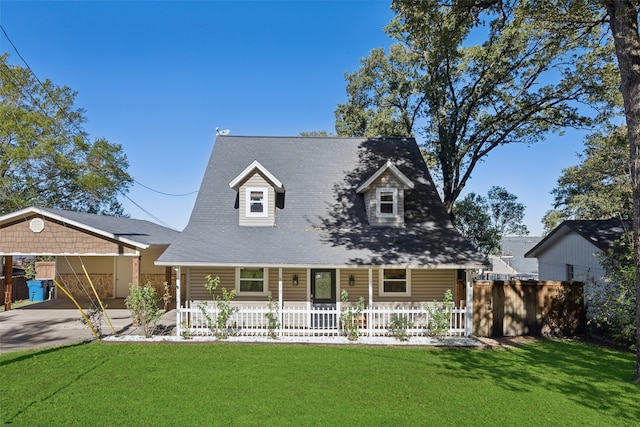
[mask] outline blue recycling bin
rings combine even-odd
[[[34,280],[26,282],[29,289],[29,301],[33,302],[44,301],[44,289],[41,281]]]

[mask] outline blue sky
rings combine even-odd
[[[0,23],[36,75],[77,91],[76,106],[86,109],[87,122],[84,127],[92,139],[102,137],[121,145],[130,163],[129,171],[137,181],[128,194],[133,201],[123,200],[126,212],[134,218],[153,220],[145,210],[165,224],[179,230],[186,226],[215,138],[215,128],[230,129],[232,135],[263,135],[292,136],[304,131],[334,131],[336,105],[346,100],[344,75],[357,69],[362,58],[375,48],[388,46],[391,42],[382,29],[393,16],[387,0],[302,1],[22,1],[0,0]],[[550,135],[546,141],[531,146],[519,145],[500,147],[478,166],[466,190],[485,195],[491,185],[503,186],[527,206],[525,221],[533,236],[542,234],[541,218],[553,203],[551,193],[563,168],[579,163],[575,153],[582,152],[583,138],[570,130],[564,136]],[[0,34],[0,51],[10,53],[10,62],[24,66],[5,36]],[[167,196],[145,187],[169,194],[191,194],[187,196]]]

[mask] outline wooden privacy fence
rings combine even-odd
[[[12,279],[12,294],[11,301],[13,302],[21,300],[25,300],[29,299],[29,290],[26,283],[27,281],[25,276],[14,276]],[[2,301],[0,301],[0,305],[4,305],[5,285],[5,279],[0,277],[0,293]]]
[[[531,281],[474,281],[473,304],[473,333],[477,336],[490,336],[494,337],[528,335],[573,335],[583,332],[586,323],[583,296],[583,282]]]

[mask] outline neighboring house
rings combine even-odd
[[[538,264],[537,259],[531,258],[525,258],[525,253],[532,249],[543,237],[521,236],[506,236],[501,241],[502,254],[498,255],[490,255],[491,269],[483,274],[483,279],[492,280],[538,280]]]
[[[130,284],[143,284],[149,281],[160,290],[164,281],[171,282],[171,269],[156,266],[154,262],[179,233],[174,230],[143,220],[33,207],[29,207],[0,217],[0,256],[55,256],[55,278],[75,297],[85,298],[93,294],[83,270],[84,265],[100,298],[125,298],[129,293]]]
[[[563,222],[526,253],[525,258],[538,258],[538,268],[539,280],[546,281],[585,281],[585,297],[587,303],[599,293],[598,287],[606,282],[605,272],[600,263],[598,255],[613,247],[614,242],[620,238],[625,232],[632,230],[632,221],[624,221],[616,219],[608,220],[568,220]]]
[[[217,136],[188,225],[155,263],[160,266],[175,267],[187,278],[181,289],[182,298],[192,303],[212,298],[204,286],[207,275],[219,276],[221,287],[238,292],[234,302],[239,305],[266,305],[269,291],[283,307],[334,307],[340,300],[341,290],[347,290],[351,302],[363,297],[367,306],[412,305],[442,299],[448,288],[454,293],[456,302],[466,299],[458,280],[465,279],[465,272],[485,267],[485,258],[466,241],[451,224],[419,149],[414,139],[322,138]]]

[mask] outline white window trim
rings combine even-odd
[[[268,279],[269,269],[265,267],[252,267],[255,268],[263,268],[263,292],[258,292],[240,291],[240,282],[241,280],[240,275],[242,268],[253,268],[251,267],[236,267],[235,282],[235,288],[237,295],[250,296],[266,296],[269,290]]]
[[[398,215],[398,188],[376,188],[376,217],[387,217],[392,218]],[[393,195],[393,202],[392,206],[393,212],[391,213],[381,213],[381,193],[386,193],[391,192]]]
[[[245,187],[245,213],[246,217],[268,217],[269,203],[269,193],[267,187]],[[251,197],[250,199],[251,192],[257,192],[260,191],[263,193],[263,212],[251,212]]]
[[[379,296],[411,296],[411,269],[404,269],[406,273],[406,292],[384,292],[384,268],[380,268],[378,276],[379,276]],[[395,269],[399,270],[402,268],[386,268],[389,269]]]

